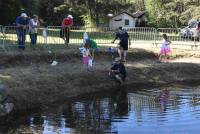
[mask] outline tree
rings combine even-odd
[[[7,25],[12,24],[15,20],[16,16],[18,16],[22,11],[27,13],[30,17],[34,14],[38,14],[39,18],[41,19],[43,23],[50,25],[60,25],[63,18],[68,14],[73,14],[74,18],[75,25],[90,25],[97,26],[101,24],[108,24],[108,19],[107,14],[111,13],[115,15],[124,11],[131,13],[135,12],[139,10],[142,11],[146,11],[149,26],[162,27],[178,27],[186,24],[191,19],[196,19],[200,18],[200,11],[199,13],[200,5],[200,0],[83,0],[24,0],[0,0],[0,25]]]
[[[39,14],[41,17],[43,21],[41,21],[45,24],[50,25],[60,25],[61,23],[61,18],[60,14],[59,14],[54,10],[55,8],[56,7],[62,4],[63,4],[64,1],[62,0],[41,0],[39,3]]]
[[[16,22],[15,21],[16,16],[18,16],[20,14],[21,10],[21,4],[19,0],[1,0],[0,3],[0,25],[11,25]]]

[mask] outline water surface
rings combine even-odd
[[[67,101],[49,108],[47,110],[28,115],[15,120],[17,123],[6,126],[0,126],[0,132],[5,133],[18,133],[49,134],[64,134],[105,133],[130,134],[135,133],[153,133],[158,134],[162,133],[167,134],[195,134],[200,133],[200,89],[192,88],[188,88],[184,89],[171,87],[172,88],[152,89],[144,89],[127,91],[121,90],[116,91],[109,94],[107,93],[95,95],[89,95],[86,97]]]

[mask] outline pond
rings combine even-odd
[[[6,126],[0,126],[0,133],[14,133],[53,134],[78,134],[110,133],[124,134],[137,133],[143,134],[144,133],[154,133],[158,134],[162,133],[167,134],[178,133],[191,134],[199,133],[200,127],[199,128],[200,120],[200,89],[196,88],[185,88],[170,87],[164,88],[145,89],[125,91],[123,89],[110,93],[98,93],[98,95],[87,95],[87,97],[81,97],[74,99],[68,100],[62,104],[51,106],[42,111],[26,115],[26,116],[22,114],[16,117],[15,121]]]

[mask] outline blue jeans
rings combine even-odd
[[[26,31],[24,30],[19,30],[21,31],[17,31],[18,44],[18,48],[21,49],[23,49],[24,51],[25,47],[26,33]]]
[[[36,45],[37,41],[37,33],[33,33],[35,34],[30,34],[31,44],[32,45]]]

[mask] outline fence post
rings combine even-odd
[[[0,38],[2,41],[1,40],[0,45],[3,45],[3,37],[2,33],[3,35],[2,26],[0,24]]]
[[[154,44],[157,48],[157,41],[156,43],[157,39],[158,32],[156,28],[152,28],[154,29]]]
[[[5,44],[6,38],[5,33],[5,29],[1,24],[0,27],[0,33],[2,41],[2,42],[1,46],[2,44],[2,49],[5,50]]]
[[[3,45],[2,43],[3,47],[2,45],[3,50],[5,50],[5,45],[6,39],[5,28],[4,27],[0,27],[2,28],[3,40]]]
[[[197,38],[198,37],[194,36],[194,48],[197,49],[197,41],[196,43]]]

